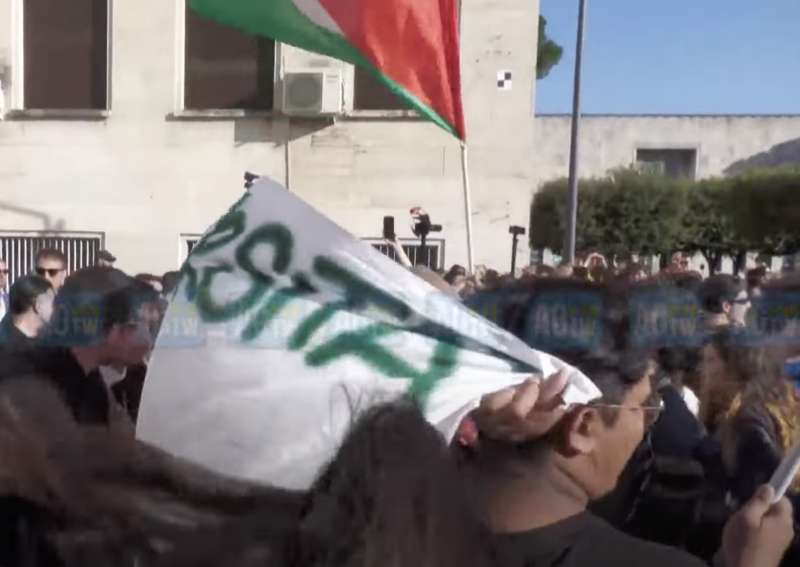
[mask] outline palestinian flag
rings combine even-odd
[[[368,69],[401,98],[423,115],[460,139],[465,139],[463,112],[461,98],[457,0],[190,0],[191,7],[199,14],[253,34],[266,36],[290,45],[336,58]]]

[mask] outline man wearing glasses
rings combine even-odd
[[[493,534],[499,556],[512,565],[579,567],[594,565],[645,565],[649,567],[700,567],[707,564],[682,550],[638,539],[624,533],[587,511],[588,504],[614,488],[626,463],[663,408],[653,387],[655,367],[647,358],[632,354],[619,357],[591,357],[575,363],[596,383],[604,397],[587,405],[564,407],[560,402],[560,393],[566,385],[566,376],[558,374],[484,397],[474,419],[474,433],[458,437],[460,467],[474,504]],[[728,520],[718,555],[719,564],[743,567],[777,567],[793,538],[791,505],[785,498],[773,505],[774,491],[762,486],[752,499]]]
[[[589,506],[614,490],[627,464],[663,410],[657,387],[657,369],[649,348],[639,349],[633,335],[640,335],[630,318],[631,304],[628,290],[606,291],[602,295],[599,339],[580,343],[559,355],[589,377],[603,394],[601,398],[585,405],[564,406],[559,396],[566,385],[566,377],[558,375],[542,380],[536,380],[482,398],[480,409],[472,416],[473,424],[458,436],[458,459],[472,503],[494,535],[500,557],[508,558],[508,564],[577,567],[588,565],[645,565],[649,567],[700,567],[705,562],[678,549],[631,537],[592,513]],[[761,567],[776,566],[793,538],[791,506],[785,499],[773,507],[768,489],[763,489],[727,524],[721,555],[728,565]],[[726,299],[720,310],[727,317],[738,294],[726,288],[720,296]],[[592,293],[575,284],[553,283],[565,292]],[[749,533],[742,526],[743,518],[752,520]],[[575,337],[563,336],[561,342]]]
[[[36,254],[35,263],[35,273],[40,276],[48,280],[56,292],[63,286],[67,275],[67,260],[65,255],[58,250],[50,248],[43,248]]]
[[[715,331],[725,327],[732,326],[740,327],[745,325],[747,313],[751,306],[745,282],[739,278],[725,274],[719,274],[709,278],[703,282],[698,293],[705,317],[705,325],[708,331]]]

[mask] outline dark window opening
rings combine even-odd
[[[355,67],[354,92],[354,109],[359,110],[408,110],[411,108],[407,104],[395,95],[391,90],[368,71],[360,67]]]
[[[108,0],[24,0],[24,108],[29,109],[90,109],[105,110],[107,106],[108,42]]]
[[[640,170],[675,179],[695,179],[697,150],[691,149],[638,149],[636,157],[637,165]]]
[[[189,110],[233,109],[254,110],[272,110],[274,93],[275,53],[275,42],[270,39],[247,34],[232,27],[222,25],[197,14],[187,5],[186,16],[185,84],[184,107]]]

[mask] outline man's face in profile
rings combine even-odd
[[[157,304],[145,303],[138,309],[134,318],[127,323],[114,325],[109,334],[108,340],[113,352],[114,363],[126,366],[140,364],[147,360],[155,342],[155,329],[160,316]]]

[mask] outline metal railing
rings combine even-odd
[[[97,254],[103,247],[104,233],[67,232],[51,233],[35,233],[0,231],[0,258],[6,262],[9,270],[9,286],[19,277],[33,272],[36,253],[43,248],[52,248],[60,251],[66,256],[68,273],[87,267],[95,265],[97,261]]]
[[[428,239],[424,251],[422,250],[421,241],[414,239],[401,239],[398,240],[413,266],[422,265],[434,270],[443,270],[445,259],[445,239]],[[378,238],[366,238],[362,240],[370,244],[379,251],[393,260],[397,260],[395,250],[382,239]]]

